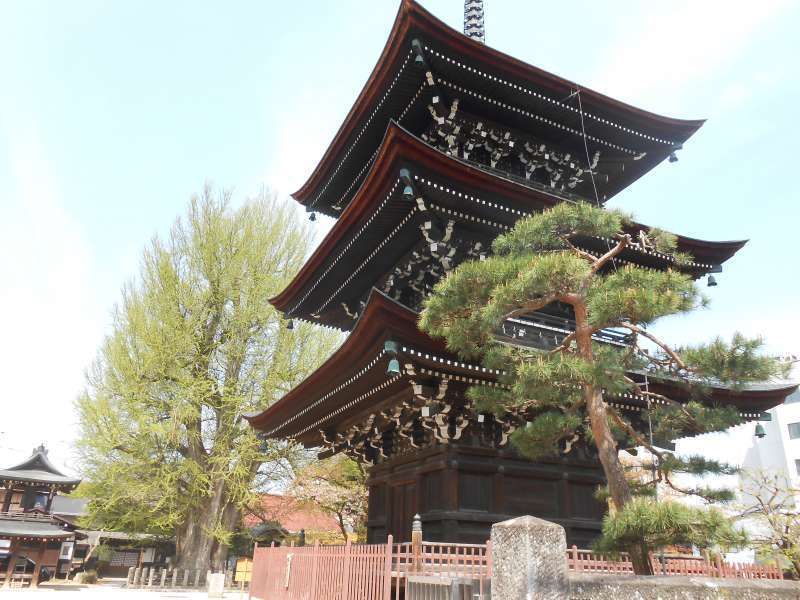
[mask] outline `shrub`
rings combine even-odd
[[[90,570],[78,573],[76,577],[77,582],[83,584],[93,584],[97,583],[98,577],[97,571],[93,570]]]

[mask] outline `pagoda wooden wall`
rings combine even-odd
[[[535,462],[519,458],[510,451],[450,444],[420,450],[412,454],[393,458],[372,468],[369,483],[368,541],[372,543],[385,542],[387,534],[391,533],[397,541],[410,541],[412,518],[417,512],[422,516],[424,540],[463,543],[482,543],[489,539],[491,524],[526,514],[556,522],[565,527],[568,543],[586,548],[599,533],[605,508],[593,495],[598,484],[604,481],[600,464],[592,461],[569,461]]]

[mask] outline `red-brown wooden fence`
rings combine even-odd
[[[349,542],[343,546],[322,546],[318,544],[304,547],[256,547],[254,554],[254,560],[250,591],[250,598],[262,600],[374,600],[388,599],[391,588],[392,544],[390,535],[388,544],[354,545]]]
[[[343,546],[255,547],[249,598],[256,600],[389,600],[403,598],[409,576],[431,576],[457,578],[474,581],[477,589],[483,593],[491,576],[491,558],[490,545],[423,543],[416,546],[410,543],[394,544],[390,535],[387,544],[359,545],[348,543]]]
[[[718,557],[713,561],[704,557],[676,555],[664,555],[663,558],[652,553],[650,558],[655,574],[675,576],[701,576],[721,578],[783,579],[783,572],[779,567],[775,566],[735,563],[725,563]],[[580,549],[573,545],[567,553],[568,570],[578,572],[618,574],[633,574],[633,567],[627,553],[621,553],[619,559],[613,560],[601,554],[597,554],[590,550]]]
[[[390,535],[387,544],[356,545],[349,542],[344,546],[259,547],[255,549],[249,598],[256,600],[396,600],[403,598],[410,576],[438,577],[471,581],[474,589],[483,596],[492,574],[491,544],[451,544],[427,542],[393,544]],[[667,555],[662,558],[654,554],[651,559],[655,573],[660,575],[766,579],[783,579],[781,569],[772,566],[725,563],[718,559],[714,562],[702,557]],[[573,572],[607,574],[633,574],[632,564],[624,552],[617,560],[574,546],[567,551],[567,567]]]

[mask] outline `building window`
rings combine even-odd
[[[797,423],[792,423],[788,424],[788,431],[790,439],[796,439],[800,438],[800,422],[795,422]]]

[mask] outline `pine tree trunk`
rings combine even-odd
[[[619,458],[617,445],[609,425],[601,390],[592,385],[584,385],[584,400],[599,458],[605,474],[612,502],[616,510],[620,510],[632,500],[630,486]],[[586,306],[580,302],[574,305],[576,321],[576,342],[580,356],[588,361],[593,361],[592,341]],[[647,549],[637,545],[628,549],[635,574],[652,576],[653,572]]]

